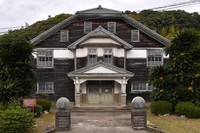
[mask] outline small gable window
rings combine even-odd
[[[69,41],[69,30],[61,30],[60,33],[60,42],[65,42]]]
[[[108,31],[114,33],[116,33],[116,22],[108,22],[107,27],[108,25]]]
[[[131,41],[134,42],[139,42],[140,41],[139,38],[139,30],[131,30]]]
[[[37,67],[40,68],[52,68],[53,66],[53,50],[37,50]]]
[[[104,57],[103,58],[104,62],[111,64],[112,64],[113,60],[112,55],[112,49],[104,49]]]
[[[37,83],[37,93],[46,93],[44,94],[54,93],[54,83],[52,82],[41,82]]]
[[[147,50],[147,57],[148,55],[147,60],[147,66],[150,67],[163,65],[163,55],[162,57],[163,53],[161,50]]]
[[[88,49],[88,64],[93,64],[97,62],[97,49]]]
[[[84,33],[88,33],[92,31],[92,22],[90,21],[85,21],[84,24]]]

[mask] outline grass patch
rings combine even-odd
[[[35,118],[36,124],[34,128],[28,131],[30,132],[27,133],[41,133],[45,131],[46,130],[51,129],[55,127],[55,113],[51,113],[51,112],[48,114],[44,114],[40,117],[39,118]]]
[[[151,114],[150,108],[148,108],[147,111],[147,116],[148,121],[156,127],[165,131],[172,133],[200,133],[200,119],[193,119],[185,118],[181,118],[175,115],[164,116],[162,117]]]

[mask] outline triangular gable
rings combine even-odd
[[[105,17],[112,16],[112,18],[114,14],[114,16],[118,15],[119,18],[117,19],[121,18],[129,24],[133,26],[147,35],[153,38],[159,42],[166,46],[170,44],[170,41],[144,25],[134,19],[123,13],[115,10],[104,8],[103,9],[100,5],[98,8],[96,8],[85,10],[78,12],[74,15],[66,19],[59,23],[54,26],[36,37],[31,40],[31,43],[35,45],[39,43],[44,40],[50,36],[54,34],[63,28],[67,26],[76,20],[79,16],[83,15],[87,15],[91,14],[92,15],[96,15],[96,13],[99,17],[103,16],[101,17],[107,16]]]
[[[133,46],[123,40],[112,33],[103,28],[104,27],[99,26],[99,27],[89,33],[81,38],[70,45],[67,47],[70,49],[76,49],[77,46],[88,39],[92,37],[107,37],[111,38],[116,41],[117,41],[119,46],[124,46],[124,48],[129,49],[131,49]]]
[[[68,74],[69,77],[83,76],[87,76],[96,77],[110,75],[114,77],[117,76],[119,76],[124,77],[122,76],[128,77],[132,77],[133,75],[133,73],[126,70],[112,65],[104,62],[97,62],[99,63],[92,64],[77,70],[73,71],[69,73]]]
[[[110,69],[106,68],[102,66],[100,66],[98,67],[85,72],[83,73],[117,73],[117,72]]]

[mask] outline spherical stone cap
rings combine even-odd
[[[70,106],[70,102],[67,98],[63,97],[62,97],[58,99],[56,103],[56,107],[59,109],[64,110],[69,108]]]
[[[132,103],[134,109],[144,109],[145,107],[145,101],[142,97],[136,96],[138,97],[133,98]]]

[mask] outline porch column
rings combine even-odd
[[[80,82],[78,77],[76,77],[75,82],[75,105],[76,107],[80,107]]]
[[[121,89],[121,106],[126,106],[126,95],[127,97],[126,90],[126,77],[124,77],[122,78]]]

